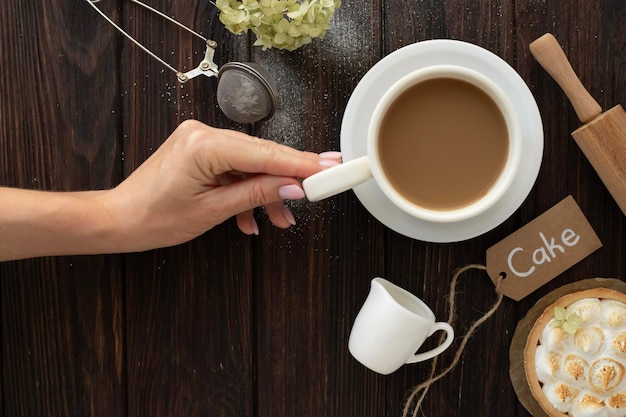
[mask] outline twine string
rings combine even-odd
[[[499,307],[503,299],[503,295],[499,290],[503,277],[499,276],[496,282],[495,292],[499,295],[492,307],[481,317],[474,321],[467,332],[464,336],[449,366],[437,375],[435,375],[437,360],[437,355],[433,358],[430,371],[429,379],[411,389],[410,393],[407,398],[403,411],[403,417],[417,417],[425,397],[431,385],[448,374],[458,363],[469,339],[480,326],[494,314]],[[447,323],[452,325],[454,319],[456,307],[456,288],[459,277],[465,272],[471,269],[486,270],[486,266],[478,264],[471,264],[458,269],[454,274],[451,283],[448,304],[448,316]],[[444,336],[443,334],[440,342],[443,342]],[[415,402],[412,412],[411,413],[412,404]],[[415,400],[419,394],[419,399]]]

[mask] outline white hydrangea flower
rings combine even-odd
[[[254,46],[259,46],[264,50],[275,47],[281,49],[293,50],[311,42],[313,38],[323,37],[328,29],[330,21],[335,11],[341,4],[341,0],[216,0],[215,5],[220,11],[220,20],[232,33],[241,34],[251,30],[257,37]]]

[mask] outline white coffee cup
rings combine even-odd
[[[435,321],[435,316],[431,309],[421,300],[409,292],[382,278],[374,278],[371,282],[371,288],[368,296],[356,318],[351,331],[348,345],[350,353],[362,364],[373,371],[384,375],[392,373],[405,364],[419,362],[432,358],[446,350],[454,340],[454,331],[448,323]],[[447,333],[445,341],[440,345],[427,352],[416,353],[428,337],[441,330]]]
[[[367,155],[344,163],[318,173],[304,180],[303,187],[308,199],[312,201],[318,201],[353,188],[367,180],[373,178],[389,200],[398,207],[413,217],[432,222],[456,222],[477,216],[493,206],[505,193],[511,185],[518,171],[522,149],[522,134],[518,115],[512,103],[499,86],[484,75],[468,68],[452,65],[436,65],[417,70],[403,77],[389,88],[376,106],[369,123],[367,141]],[[386,110],[402,93],[415,84],[437,78],[450,78],[465,81],[477,87],[487,94],[496,104],[505,121],[508,133],[508,153],[504,167],[491,187],[483,196],[467,205],[449,210],[432,209],[420,206],[410,201],[397,191],[386,176],[380,162],[378,148],[378,132]]]

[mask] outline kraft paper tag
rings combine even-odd
[[[501,275],[505,278],[500,282],[499,291],[506,296],[515,300],[520,300],[551,280],[601,247],[601,242],[572,196],[568,196],[549,210],[514,233],[487,250],[487,272],[494,283]]]

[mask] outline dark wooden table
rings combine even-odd
[[[82,0],[4,0],[0,2],[1,42],[0,185],[49,190],[82,190],[114,187],[146,159],[181,121],[192,117],[214,126],[237,129],[299,148],[318,152],[339,148],[342,117],[351,93],[368,70],[383,57],[405,45],[433,38],[459,39],[480,45],[503,58],[520,74],[534,94],[544,121],[545,143],[543,161],[536,184],[522,206],[498,228],[468,241],[448,244],[415,241],[390,230],[371,216],[351,191],[319,203],[290,203],[299,225],[285,231],[275,228],[259,212],[260,237],[243,236],[231,220],[186,245],[136,254],[50,258],[0,263],[0,415],[8,417],[61,416],[400,416],[406,392],[429,376],[429,363],[407,366],[389,376],[379,376],[355,362],[346,348],[351,325],[375,275],[385,277],[422,297],[440,317],[445,316],[450,277],[455,269],[471,263],[485,263],[485,250],[544,212],[566,196],[573,195],[605,246],[520,302],[505,299],[497,313],[476,332],[454,371],[432,387],[422,409],[427,416],[529,416],[519,403],[509,377],[509,347],[516,324],[542,295],[564,284],[587,277],[626,277],[626,221],[622,214],[569,134],[580,124],[562,91],[529,54],[528,43],[548,31],[555,33],[585,85],[605,109],[626,101],[626,3],[622,0],[415,1],[393,0],[362,1],[346,0],[337,12],[328,36],[294,52],[253,48],[253,37],[234,36],[224,29],[212,2],[152,0],[150,4],[218,41],[217,64],[240,60],[259,62],[271,72],[279,87],[280,108],[272,120],[252,126],[237,125],[225,118],[215,104],[216,80],[201,78],[181,86],[172,74],[116,33]],[[196,65],[204,50],[202,42],[125,0],[102,0],[98,5],[162,57],[187,70]],[[461,278],[456,329],[459,335],[495,301],[492,283],[482,271],[474,271]],[[453,349],[440,356],[439,369],[450,363]]]

